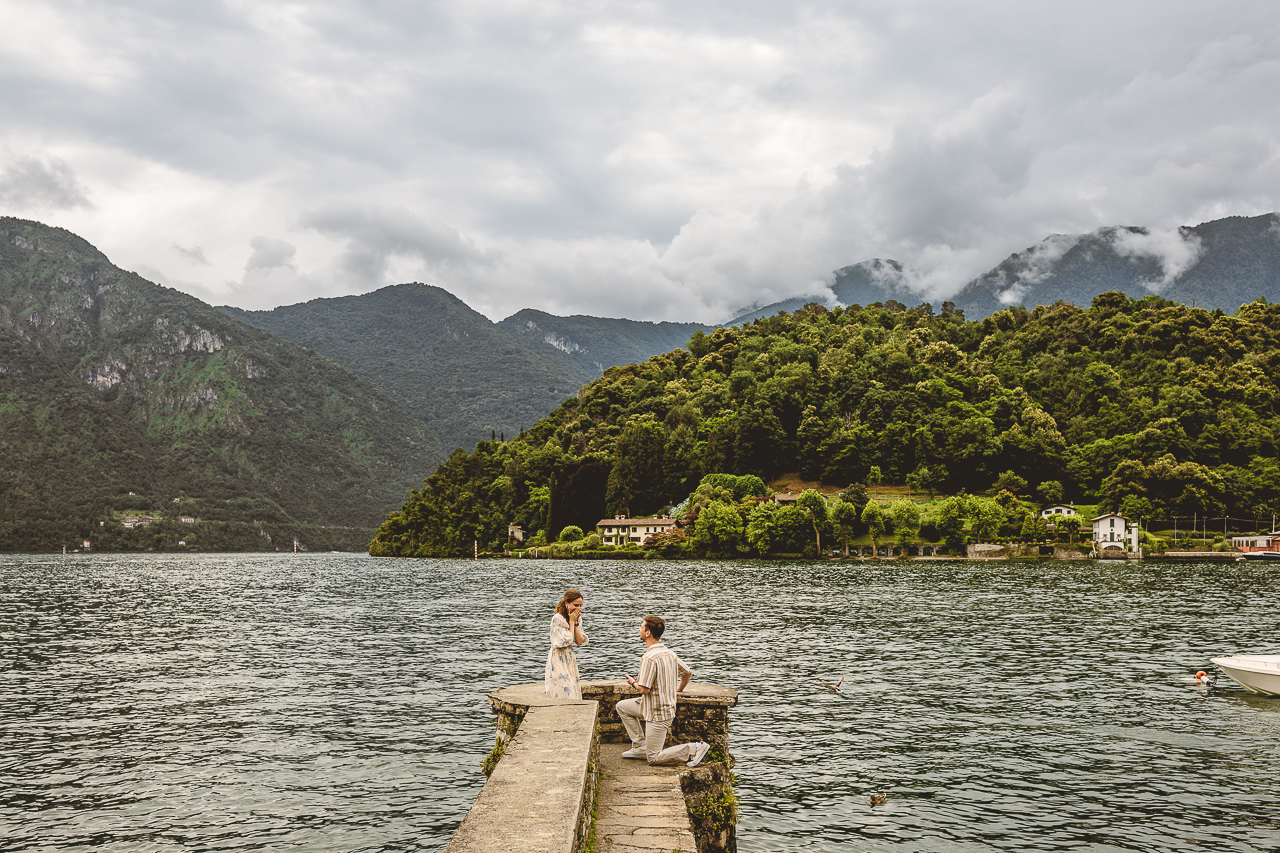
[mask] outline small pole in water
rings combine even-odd
[[[474,541],[474,561],[478,561],[478,539]]]
[[[66,556],[67,552],[65,544],[64,544],[62,548],[62,559],[65,561]]]
[[[294,552],[293,556],[295,561],[297,560],[298,550],[298,542],[295,537],[294,544]]]

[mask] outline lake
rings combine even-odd
[[[478,765],[493,743],[486,691],[542,678],[551,608],[567,586],[583,589],[589,645],[578,653],[583,679],[634,673],[642,648],[635,628],[646,611],[668,619],[667,640],[703,680],[739,689],[730,738],[743,814],[740,851],[1186,851],[1280,850],[1280,699],[1248,695],[1220,674],[1211,688],[1196,687],[1190,677],[1220,653],[1280,653],[1280,566],[1138,562],[627,562],[398,560],[352,555],[76,555],[0,557],[0,849],[8,851],[441,850],[484,782]],[[821,684],[846,676],[839,695]]]

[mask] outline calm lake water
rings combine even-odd
[[[642,648],[634,631],[644,611],[668,618],[668,641],[696,671],[696,678],[738,688],[731,738],[743,811],[738,848],[750,851],[1186,851],[1280,850],[1280,700],[1248,695],[1220,676],[1212,689],[1197,689],[1189,677],[1220,652],[1280,652],[1280,567],[1260,564],[1062,563],[679,563],[392,560],[336,555],[0,556],[0,849],[7,851],[440,850],[483,784],[478,764],[493,743],[485,691],[542,678],[550,607],[568,585],[584,589],[589,645],[578,654],[583,678],[617,677],[634,669]],[[844,674],[843,695],[821,687]],[[869,806],[871,793],[887,794],[886,805]]]

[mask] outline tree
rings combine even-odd
[[[943,501],[937,508],[936,524],[944,543],[948,550],[958,555],[963,555],[966,542],[964,531],[967,502],[964,498],[953,496]]]
[[[909,547],[915,544],[918,538],[921,524],[921,513],[919,507],[914,501],[907,499],[900,499],[889,505],[889,512],[894,521],[895,535],[904,555]]]
[[[995,538],[1005,518],[1005,509],[995,501],[989,498],[975,497],[970,499],[970,509],[972,521],[970,527],[973,536],[978,542],[987,541]]]
[[[691,541],[694,548],[709,556],[718,557],[733,557],[746,548],[745,531],[742,518],[734,507],[722,502],[712,502],[703,508],[698,517]]]
[[[823,553],[820,540],[820,524],[825,526],[827,522],[827,508],[826,501],[820,493],[813,489],[808,489],[801,493],[795,504],[807,514],[813,527],[816,548],[819,556]]]
[[[931,499],[935,496],[942,484],[946,482],[948,475],[947,468],[939,463],[932,466],[921,465],[917,469],[916,474],[918,481],[918,485],[928,492]]]
[[[689,537],[685,530],[678,528],[673,528],[665,532],[651,535],[642,544],[642,549],[655,551],[663,557],[669,559],[687,556],[689,548]]]
[[[771,549],[775,535],[775,521],[780,505],[771,501],[756,503],[749,512],[745,533],[748,545],[761,556],[766,556]]]
[[[569,525],[562,529],[559,536],[559,541],[564,542],[575,542],[584,539],[584,533],[582,529],[575,525]]]
[[[867,527],[872,540],[873,552],[878,553],[879,540],[885,529],[885,521],[883,512],[878,502],[874,500],[870,500],[863,509],[861,516],[862,523]]]
[[[841,500],[852,505],[860,516],[862,510],[870,500],[866,486],[862,483],[854,483],[844,490],[839,496]]]
[[[853,534],[860,519],[858,510],[853,504],[843,500],[838,500],[832,504],[829,510],[830,519],[838,534],[844,541],[844,556],[849,558],[849,540]]]
[[[988,494],[997,495],[1003,491],[1007,491],[1015,496],[1024,492],[1027,487],[1027,481],[1012,470],[1006,470],[1000,474],[990,490]]]
[[[1063,500],[1064,490],[1061,482],[1054,480],[1049,480],[1041,482],[1037,488],[1037,492],[1043,501],[1047,504],[1059,504]]]
[[[609,473],[607,482],[606,509],[611,514],[631,515],[633,510],[638,513],[649,513],[664,505],[663,490],[666,480],[663,463],[666,440],[664,427],[654,420],[632,422],[615,444],[613,465]]]

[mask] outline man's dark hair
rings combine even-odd
[[[657,616],[651,615],[646,615],[642,621],[651,634],[656,639],[661,639],[663,633],[665,629],[665,623],[663,619]]]

